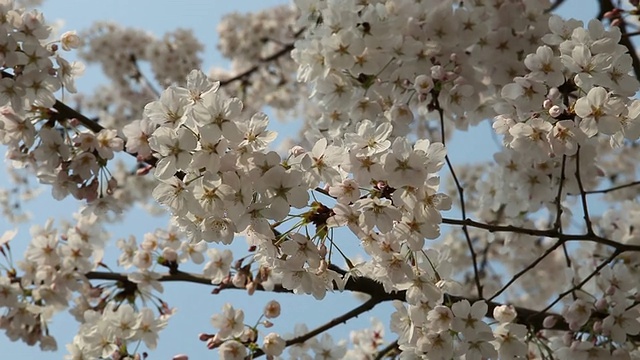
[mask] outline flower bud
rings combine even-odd
[[[270,333],[264,337],[262,350],[269,356],[277,356],[281,355],[284,350],[286,346],[285,340],[281,338],[278,334],[274,333]]]
[[[245,287],[249,296],[253,295],[255,292],[257,288],[257,284],[253,281],[251,281],[247,283]]]
[[[162,257],[166,260],[170,262],[176,262],[178,258],[178,256],[177,252],[173,249],[169,247],[165,247],[162,252]]]
[[[557,321],[557,317],[555,316],[548,316],[544,318],[543,323],[543,327],[546,328],[552,328],[556,325]]]
[[[281,312],[281,308],[280,303],[274,300],[271,300],[266,304],[263,312],[266,318],[275,318],[279,316]]]
[[[81,45],[81,41],[79,37],[76,32],[77,31],[68,31],[64,33],[63,33],[61,37],[61,42],[62,48],[66,51],[77,48]]]
[[[414,88],[418,93],[423,94],[427,94],[433,89],[434,85],[433,81],[429,76],[425,75],[418,75],[415,80],[414,83]]]
[[[232,279],[232,283],[235,287],[242,288],[245,286],[247,279],[246,275],[240,272],[236,272],[238,273],[235,273]]]
[[[561,107],[557,105],[554,105],[549,108],[549,115],[554,118],[555,118],[561,115],[563,111],[562,111]],[[550,100],[545,100],[548,101]]]
[[[517,316],[517,313],[515,309],[512,305],[502,305],[495,308],[493,312],[493,315],[495,319],[502,323],[512,322]]]
[[[445,70],[440,65],[436,65],[431,67],[431,76],[432,78],[437,80],[441,80],[444,78],[445,74]]]
[[[596,309],[600,311],[603,311],[607,309],[608,307],[608,303],[606,299],[604,298],[600,298],[602,299],[597,300],[595,304]]]
[[[597,334],[602,332],[603,326],[602,321],[595,321],[593,324],[592,328],[594,332],[595,333]]]
[[[294,156],[298,156],[303,154],[306,152],[304,148],[300,146],[296,145],[291,148],[289,152],[290,152],[290,154]]]

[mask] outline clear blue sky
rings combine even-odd
[[[295,323],[305,321],[311,329],[359,304],[350,294],[338,294],[328,295],[325,301],[316,301],[311,298],[290,295],[280,296],[260,294],[250,297],[239,291],[228,291],[218,295],[210,295],[211,288],[192,284],[165,284],[165,299],[173,306],[178,307],[178,312],[171,320],[167,329],[162,332],[158,349],[150,354],[152,359],[169,359],[177,353],[187,353],[192,359],[217,358],[217,352],[208,351],[196,337],[199,332],[215,332],[209,321],[212,314],[219,311],[225,302],[232,302],[236,308],[243,308],[246,312],[245,318],[248,323],[258,318],[266,301],[274,298],[283,302],[282,318],[276,320],[274,330],[284,333],[292,331]],[[124,25],[148,30],[161,37],[164,32],[180,27],[191,28],[199,39],[205,44],[204,71],[215,64],[224,66],[225,62],[218,54],[215,46],[217,37],[216,28],[219,21],[224,14],[234,11],[245,12],[287,2],[283,0],[259,0],[217,1],[205,0],[173,1],[169,0],[161,1],[139,0],[135,1],[113,0],[107,1],[47,0],[42,9],[48,21],[60,19],[65,20],[63,30],[84,29],[97,20],[111,20]],[[56,353],[43,353],[22,343],[11,343],[0,333],[1,358],[17,358],[59,359],[67,352],[63,345],[70,342],[78,327],[77,323],[67,314],[59,314],[52,325],[52,330],[58,340],[60,350]],[[454,138],[450,145],[451,158],[456,163],[474,162],[481,159],[489,159],[496,148],[489,134],[489,126]],[[74,201],[56,202],[48,196],[50,190],[45,188],[43,195],[28,206],[34,216],[33,222],[42,224],[48,216],[68,219],[77,208]],[[146,232],[165,225],[164,219],[151,218],[139,212],[134,216],[128,217],[123,224],[109,228],[113,240],[133,234],[140,238]],[[367,327],[371,315],[389,313],[390,304],[381,304],[378,310],[337,328],[333,335],[347,338],[350,329]],[[78,82],[79,91],[92,89],[104,80],[96,67],[90,67]],[[563,6],[560,13],[583,19],[595,15],[595,1],[587,1],[589,6],[572,7]],[[27,243],[28,226],[21,226],[16,242]],[[274,129],[284,135],[294,133],[273,121]],[[0,221],[0,234],[10,226]],[[52,208],[64,209],[54,214],[49,213]],[[0,179],[0,186],[8,186],[5,179]],[[23,252],[15,251],[14,257],[19,258]],[[388,317],[382,316],[383,323],[387,325]],[[567,3],[575,5],[575,0]]]

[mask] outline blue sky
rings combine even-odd
[[[229,291],[216,295],[210,295],[211,287],[190,284],[165,284],[165,299],[173,306],[178,307],[178,312],[171,320],[167,329],[161,333],[158,349],[151,354],[153,359],[168,359],[178,353],[187,353],[192,359],[215,358],[217,354],[210,351],[196,338],[199,332],[215,332],[209,321],[212,314],[219,311],[225,302],[230,302],[237,308],[243,308],[246,312],[245,320],[250,323],[258,318],[265,303],[273,298],[283,302],[282,318],[276,320],[274,330],[283,333],[292,331],[295,323],[305,321],[311,329],[356,306],[359,302],[350,294],[331,294],[323,301],[289,295],[258,294],[251,297],[238,291]],[[128,1],[121,0],[99,1],[67,0],[47,0],[41,10],[49,21],[62,19],[66,22],[62,30],[84,29],[97,20],[110,20],[124,25],[145,29],[160,37],[164,32],[180,27],[191,28],[199,39],[205,44],[204,71],[214,65],[227,65],[216,51],[217,24],[224,14],[234,11],[246,12],[288,2],[281,0],[263,0],[213,1],[209,0],[171,1],[146,0]],[[56,353],[43,353],[20,342],[12,343],[0,334],[0,347],[7,358],[60,359],[65,353],[64,344],[70,342],[79,325],[67,314],[61,314],[54,318],[52,329],[58,340],[60,351]],[[474,162],[483,159],[490,159],[496,147],[490,136],[489,125],[468,133],[456,136],[450,144],[451,156],[454,163]],[[121,224],[109,228],[113,240],[133,234],[140,238],[146,232],[165,225],[165,219],[152,218],[139,211],[129,217]],[[68,200],[60,204],[48,196],[49,189],[45,188],[42,196],[27,207],[33,212],[33,222],[42,224],[51,214],[49,209],[57,208],[62,209],[54,217],[68,219],[77,208],[74,201]],[[337,328],[333,333],[335,337],[347,337],[350,329],[367,327],[371,315],[388,313],[391,308],[390,304],[381,304],[376,310]],[[89,67],[78,83],[80,91],[92,89],[105,80],[97,67]],[[595,1],[588,1],[589,5],[570,9],[565,5],[560,10],[563,16],[571,16],[583,19],[595,15]],[[284,135],[294,135],[289,123],[288,127],[273,121],[274,129]],[[27,243],[28,226],[21,226],[16,242]],[[0,220],[0,233],[8,229]],[[14,257],[19,258],[22,252],[16,250]],[[0,180],[0,186],[7,186],[5,180]],[[383,323],[387,324],[388,318],[382,317]],[[575,5],[576,1],[567,1]]]

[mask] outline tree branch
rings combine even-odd
[[[510,225],[496,225],[478,222],[470,219],[459,220],[457,219],[443,218],[443,223],[452,225],[465,226],[484,229],[490,232],[508,232],[524,234],[535,236],[554,238],[560,239],[564,242],[575,241],[584,241],[593,242],[614,248],[622,252],[636,252],[640,251],[640,245],[623,244],[600,236],[596,234],[563,234],[553,229],[545,230],[533,229],[518,227]]]
[[[590,194],[604,194],[626,188],[640,185],[640,181],[636,181],[621,185],[620,185],[605,189],[588,191],[585,191],[585,194],[589,195]]]
[[[406,302],[406,291],[386,292],[382,284],[370,278],[364,277],[350,277],[345,286],[345,290],[363,293],[372,297],[365,303],[369,306],[392,300]],[[536,331],[544,329],[543,320],[548,316],[554,316],[558,318],[557,324],[547,330],[568,331],[569,326],[560,315],[544,311],[539,311],[517,306],[514,306],[519,316],[515,321]],[[210,280],[197,275],[183,272],[179,272],[175,274],[163,273],[159,280],[161,282],[181,281],[212,286],[221,286],[220,284],[211,284]],[[89,280],[129,281],[126,274],[111,272],[95,272],[84,274]],[[452,303],[465,300],[471,303],[483,299],[445,294]],[[488,308],[487,317],[493,318],[493,309],[504,304],[492,301],[486,301]],[[331,324],[340,319],[345,318],[349,314],[360,311],[365,312],[365,307],[359,307],[333,320]],[[346,271],[334,265],[329,265],[330,269],[342,275],[346,274]],[[285,293],[293,292],[278,285],[272,292]],[[222,286],[222,289],[245,289],[229,284]],[[595,314],[596,317],[605,318],[605,314]],[[262,286],[258,286],[257,291],[266,291]],[[339,321],[331,327],[343,322]]]
[[[378,304],[385,300],[372,297],[362,304],[342,315],[333,319],[326,323],[305,334],[286,341],[286,347],[304,342],[338,325],[346,322],[372,309]],[[263,349],[258,349],[252,353],[252,355],[246,359],[256,358],[264,355]]]

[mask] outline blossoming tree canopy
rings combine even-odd
[[[640,235],[639,171],[640,101],[634,98],[640,87],[640,65],[633,41],[640,11],[638,0],[622,4],[598,0],[599,15],[586,23],[554,14],[563,1],[303,0],[259,12],[227,15],[218,26],[220,52],[230,60],[231,69],[202,70],[202,45],[190,30],[176,30],[161,37],[106,21],[87,29],[56,34],[42,13],[18,1],[0,0],[0,135],[9,173],[19,182],[34,177],[56,201],[74,197],[80,206],[72,218],[33,225],[28,235],[11,228],[24,220],[14,197],[34,190],[25,185],[0,196],[4,214],[0,245],[0,326],[8,338],[54,352],[60,347],[50,324],[68,311],[78,323],[77,333],[64,348],[66,359],[143,359],[162,342],[162,330],[180,315],[163,294],[168,281],[209,288],[215,298],[227,301],[210,315],[210,327],[182,331],[182,336],[199,338],[203,349],[213,350],[221,359],[273,358],[320,359],[640,359]],[[304,319],[286,320],[287,309],[276,299],[258,304],[262,314],[252,318],[230,295],[247,296],[260,293],[328,301],[357,294],[360,304],[326,316],[320,326],[307,326]],[[471,163],[451,158],[451,140],[488,122],[499,147],[489,162]],[[169,216],[167,225],[113,238],[107,232],[114,224],[143,209]],[[94,94],[72,95],[85,64],[99,64],[109,83]],[[343,340],[334,330],[386,303],[393,309]],[[299,122],[300,135],[286,141],[277,136],[266,113]],[[15,253],[16,243],[27,244],[25,254]],[[173,359],[189,359],[188,348]]]

